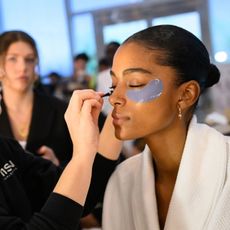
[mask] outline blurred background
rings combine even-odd
[[[230,0],[118,0],[114,1],[102,0],[11,0],[0,0],[0,33],[9,30],[23,30],[31,35],[36,41],[38,46],[40,59],[39,70],[39,74],[43,83],[49,83],[50,79],[46,77],[53,72],[64,78],[71,75],[73,71],[73,58],[76,54],[85,53],[89,56],[89,60],[87,64],[87,70],[96,82],[99,60],[103,57],[105,49],[105,45],[112,41],[115,41],[120,43],[133,33],[152,25],[163,24],[172,24],[180,26],[192,32],[204,42],[210,53],[212,61],[219,66],[222,74],[221,82],[209,92],[205,96],[205,100],[201,100],[200,105],[201,110],[200,115],[200,119],[205,119],[207,114],[217,112],[229,118],[230,98],[230,32],[230,18],[229,14],[230,10]]]

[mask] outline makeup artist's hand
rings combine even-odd
[[[83,152],[86,154],[86,149],[89,154],[94,153],[96,154],[98,147],[99,136],[98,119],[103,104],[103,100],[101,97],[104,93],[99,93],[92,90],[76,90],[73,94],[69,103],[69,105],[65,114],[65,118],[71,137],[73,144],[74,149],[73,154],[79,154]]]
[[[70,134],[73,144],[73,154],[71,159],[66,166],[57,184],[54,189],[54,192],[61,194],[77,202],[83,206],[85,202],[86,197],[89,187],[91,179],[94,160],[98,147],[99,137],[98,118],[102,107],[103,101],[101,97],[104,93],[98,93],[92,90],[78,90],[73,93],[71,98],[67,109],[65,113],[65,118]]]

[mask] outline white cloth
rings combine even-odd
[[[229,151],[230,140],[214,129],[206,125],[197,123],[194,117],[190,125],[174,189],[170,203],[166,220],[164,230],[230,230],[230,180],[229,176],[230,170],[229,155]],[[147,146],[142,154],[132,157],[122,163],[114,172],[109,181],[105,194],[103,212],[103,230],[160,230],[159,225],[155,190],[154,173],[151,154]]]

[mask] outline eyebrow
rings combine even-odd
[[[123,71],[123,75],[131,74],[132,73],[136,73],[137,72],[138,73],[149,74],[153,75],[151,74],[153,73],[145,69],[141,68],[130,68],[128,69],[127,69]],[[114,72],[111,70],[110,71],[110,75],[112,76],[116,76]]]
[[[8,53],[7,55],[6,53],[6,57],[8,55],[19,56],[22,54],[14,53]],[[28,57],[26,56],[30,57],[28,56],[33,57],[31,56],[35,57],[36,56],[32,53],[27,54],[24,56]]]

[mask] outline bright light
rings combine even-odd
[[[223,62],[227,61],[228,57],[227,53],[224,51],[220,51],[216,53],[215,56],[215,60],[218,62]]]

